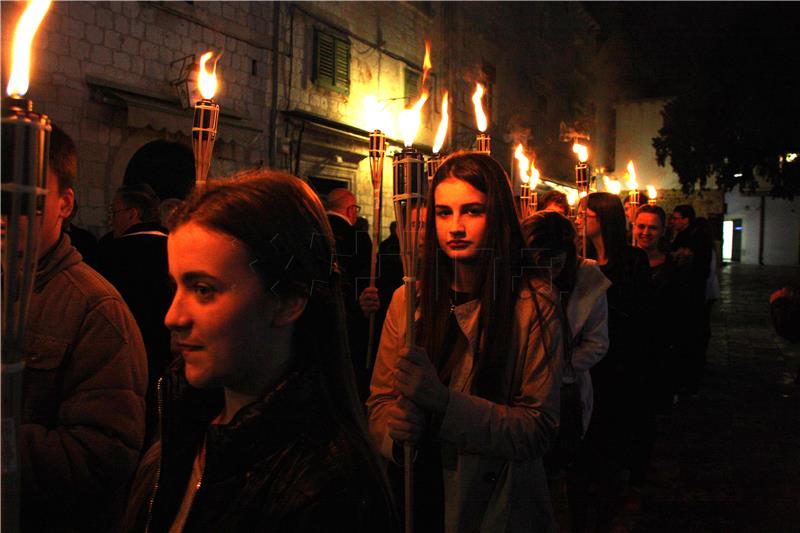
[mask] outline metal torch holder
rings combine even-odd
[[[630,206],[631,219],[630,221],[632,226],[634,225],[634,221],[636,216],[636,212],[640,203],[640,191],[637,189],[631,189],[628,194],[628,203]],[[631,243],[633,246],[637,246],[637,241],[635,232],[635,228],[632,227],[631,236]]]
[[[380,241],[381,199],[383,172],[386,148],[386,135],[379,130],[375,130],[369,134],[369,157],[372,183],[374,195],[373,200],[373,233],[370,276],[370,287],[375,288],[377,269],[378,245]],[[367,352],[365,362],[367,370],[372,367],[372,354],[374,342],[375,315],[371,312],[369,320],[369,332]]]
[[[213,150],[218,128],[219,105],[210,100],[204,99],[196,102],[192,132],[192,140],[195,163],[196,183],[196,188],[201,190],[206,187],[208,173],[210,168]]]
[[[414,322],[416,307],[416,284],[419,249],[419,232],[422,222],[419,209],[423,204],[427,191],[428,183],[425,174],[425,163],[421,154],[412,148],[406,148],[393,157],[393,198],[404,276],[404,284],[406,300],[406,346],[410,348],[415,345],[415,331]],[[404,473],[405,529],[406,533],[413,531],[413,448],[407,441],[404,445]]]
[[[522,182],[520,185],[520,215],[521,219],[527,218],[530,214],[530,206],[531,200],[530,191],[530,187],[528,183]]]
[[[433,154],[426,162],[426,168],[428,183],[429,184],[431,183],[436,173],[444,160],[444,156],[440,154]]]
[[[478,133],[476,137],[476,152],[481,153],[488,155],[491,155],[491,138],[488,134],[484,133]]]
[[[18,430],[20,422],[24,362],[23,342],[29,302],[31,297],[36,270],[41,218],[45,204],[51,125],[48,116],[32,112],[32,101],[23,98],[10,97],[2,99],[2,210],[4,227],[2,265],[2,530],[15,531],[19,529],[19,513],[20,477],[18,452]]]

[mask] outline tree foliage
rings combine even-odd
[[[710,180],[727,191],[738,185],[751,189],[768,183],[774,196],[789,197],[800,192],[800,157],[789,162],[787,154],[800,154],[800,75],[797,37],[800,33],[797,17],[767,18],[768,14],[746,10],[733,20],[722,36],[703,50],[677,95],[663,109],[663,126],[653,141],[659,165],[664,166],[669,162],[686,192],[709,185]]]

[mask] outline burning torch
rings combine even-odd
[[[369,133],[369,155],[371,178],[374,193],[373,200],[373,240],[370,271],[370,288],[375,287],[377,269],[378,247],[380,240],[381,198],[383,171],[386,148],[386,136],[379,128]],[[374,341],[375,317],[374,313],[370,313],[369,322],[368,346],[366,357],[366,369],[372,368],[372,353]]]
[[[216,66],[219,59],[219,55],[214,59],[212,73],[207,72],[206,65],[213,55],[213,52],[207,52],[201,56],[197,81],[199,90],[202,97],[195,105],[194,118],[192,130],[193,151],[195,160],[196,188],[201,190],[205,187],[209,170],[218,127],[219,105],[212,101],[217,89]]]
[[[474,105],[475,115],[477,126],[479,132],[476,137],[476,152],[482,153],[487,155],[491,155],[491,139],[489,135],[485,133],[488,126],[488,122],[487,117],[483,109],[482,100],[485,90],[484,86],[480,83],[476,83],[476,89],[472,96],[472,101]]]
[[[626,185],[629,190],[628,197],[628,215],[631,225],[635,223],[636,212],[640,203],[640,192],[638,189],[637,177],[633,161],[631,159],[627,166],[628,180]],[[631,231],[631,244],[636,247],[636,239],[635,232]]]
[[[431,156],[426,163],[428,183],[432,181],[441,164],[445,157],[440,151],[444,143],[448,129],[449,123],[448,103],[449,93],[446,91],[443,98],[441,112],[442,116],[436,134]]]
[[[521,219],[528,217],[536,211],[538,207],[538,195],[535,189],[539,181],[540,175],[533,163],[525,154],[521,142],[515,152],[515,157],[518,162],[518,166],[520,177],[520,215]]]
[[[421,207],[427,191],[427,180],[425,176],[425,165],[422,155],[413,148],[413,142],[419,128],[421,110],[428,98],[428,93],[424,91],[414,106],[400,113],[399,124],[405,147],[393,157],[393,198],[404,276],[403,280],[406,298],[406,346],[410,348],[415,345],[415,334],[414,321],[416,306],[416,280],[419,251],[419,230],[423,222],[420,215]],[[405,442],[404,447],[405,532],[410,533],[413,529],[413,449],[411,443]]]
[[[648,200],[648,205],[655,206],[657,202],[657,191],[654,185],[646,185]]]
[[[21,410],[23,372],[25,363],[22,343],[26,324],[26,317],[36,271],[41,219],[45,203],[51,124],[48,116],[34,112],[32,101],[24,97],[28,90],[32,40],[51,4],[50,0],[31,0],[19,20],[13,40],[13,61],[6,96],[2,100],[2,374],[2,528],[6,531],[19,531],[20,471],[17,451]]]
[[[576,185],[579,197],[588,195],[589,189],[590,175],[588,162],[588,147],[577,142],[574,142],[572,149],[577,155],[579,160],[575,167]],[[581,235],[582,255],[586,258],[586,209],[581,210]]]

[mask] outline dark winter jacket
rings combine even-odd
[[[378,484],[368,473],[365,458],[356,456],[322,398],[321,380],[312,373],[295,373],[262,399],[241,409],[227,425],[210,425],[223,406],[222,389],[202,390],[188,386],[180,363],[160,384],[162,437],[148,454],[135,483],[125,530],[158,532],[169,531],[184,497],[196,454],[204,436],[206,440],[206,460],[200,487],[196,493],[183,531],[276,531],[330,531],[367,532],[393,530],[389,509]],[[152,459],[159,460],[155,469]]]
[[[24,531],[107,531],[119,518],[123,509],[129,483],[136,468],[144,435],[144,397],[147,379],[146,360],[141,336],[130,312],[117,291],[101,276],[84,263],[67,235],[63,235],[59,243],[40,260],[29,310],[24,346],[26,366],[24,370],[20,435],[20,456],[22,480],[22,518]]]
[[[147,446],[151,443],[157,421],[155,401],[156,382],[169,366],[172,358],[170,350],[170,333],[163,323],[174,293],[168,272],[166,230],[156,222],[134,224],[120,237],[105,242],[99,246],[97,269],[120,293],[129,307],[141,331],[147,353],[149,381],[147,395]]]

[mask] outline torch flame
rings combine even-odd
[[[426,39],[425,44],[425,49],[426,47],[425,55],[423,63],[423,71],[422,86],[424,87],[429,72],[432,67],[430,56],[430,41]]]
[[[51,0],[31,0],[20,18],[14,35],[12,57],[12,67],[7,90],[7,95],[20,97],[27,93],[29,86],[29,76],[31,57],[31,43],[40,24],[51,5]]]
[[[484,112],[482,104],[482,97],[485,91],[484,85],[476,82],[476,89],[472,96],[472,101],[474,105],[477,127],[480,132],[485,132],[487,128],[488,123],[486,115]]]
[[[210,60],[213,55],[213,52],[207,52],[201,56],[197,84],[198,82],[198,88],[203,98],[209,100],[213,98],[216,92],[217,88],[216,67],[219,56],[214,60],[212,73],[209,73],[206,68],[206,63]]]
[[[534,165],[532,160],[530,168],[530,186],[531,190],[535,189],[539,183],[540,177],[540,173],[538,169]]]
[[[426,102],[429,96],[427,92],[423,92],[419,99],[410,109],[406,109],[401,112],[399,118],[399,126],[405,147],[411,147],[417,134],[421,120],[420,116],[422,108]]]
[[[442,117],[439,124],[436,135],[432,151],[435,154],[439,153],[444,143],[449,124],[448,103],[449,92],[446,91],[443,98],[441,111]]]
[[[621,183],[618,181],[610,178],[604,175],[603,180],[606,191],[612,194],[616,195],[620,194],[621,190]]]
[[[585,163],[588,159],[588,148],[580,143],[575,142],[572,147],[572,151],[578,155],[578,158],[581,163]]]
[[[647,194],[648,198],[651,200],[655,200],[657,197],[657,192],[656,188],[652,185],[648,185],[646,186]]]
[[[629,177],[626,185],[629,190],[637,190],[638,186],[637,177],[633,161],[631,159],[627,166],[628,175]]]
[[[567,201],[569,206],[574,206],[578,199],[578,191],[573,189],[569,189],[567,192]]]
[[[521,143],[517,147],[515,153],[515,158],[517,159],[521,181],[527,184],[529,180],[529,174],[530,162],[524,153],[523,147]]]

